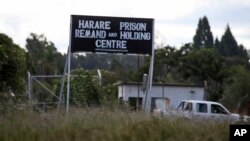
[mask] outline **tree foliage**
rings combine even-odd
[[[87,107],[95,105],[100,105],[100,89],[99,89],[97,84],[98,84],[94,79],[90,73],[81,69],[77,69],[77,70],[72,71],[72,75],[75,75],[75,77],[72,77],[71,82],[71,91],[70,102],[73,104],[80,106]]]
[[[172,81],[172,71],[174,71],[176,66],[177,66],[179,58],[175,48],[168,46],[165,47],[160,49],[157,49],[155,52],[154,73],[154,81],[164,83],[168,81],[168,82]]]
[[[229,71],[230,73],[228,74],[230,74],[224,82],[224,88],[223,97],[221,101],[228,107],[231,109],[237,110],[239,112],[246,107],[247,107],[247,104],[250,100],[250,71],[248,70],[243,66],[233,66]]]
[[[26,40],[26,48],[28,51],[28,52],[32,59],[31,62],[32,63],[36,66],[33,73],[36,74],[43,75],[47,75],[58,74],[62,73],[63,69],[64,61],[65,61],[62,55],[57,50],[53,42],[47,40],[47,38],[43,35],[38,35],[34,33],[31,33],[29,37]]]
[[[217,48],[219,53],[224,56],[227,57],[235,57],[237,56],[242,58],[243,59],[247,59],[248,61],[248,56],[247,52],[243,46],[241,45],[238,46],[237,42],[235,38],[232,33],[230,28],[229,25],[226,28],[225,32],[222,36],[220,44],[218,42]]]
[[[206,16],[203,16],[205,17],[199,19],[198,26],[198,28],[197,28],[195,36],[193,37],[193,41],[194,47],[199,48],[209,48],[213,47],[213,36],[211,31],[210,30],[210,26],[208,20]]]
[[[181,66],[179,70],[183,75],[183,77],[184,77],[192,79],[193,82],[201,83],[205,80],[209,79],[210,78],[215,78],[221,67],[221,61],[219,56],[215,53],[213,49],[212,49],[202,48],[204,49],[194,50],[192,51],[188,54],[182,57],[181,58]]]
[[[26,54],[24,50],[14,43],[13,42],[11,38],[4,34],[0,34],[0,60],[0,91],[8,91],[10,87],[16,95],[18,96],[22,95],[25,89],[24,84],[24,78],[26,75],[27,65],[26,58]]]

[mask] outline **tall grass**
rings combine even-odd
[[[168,119],[151,116],[147,114],[139,112],[124,111],[118,110],[110,110],[103,108],[98,108],[94,109],[71,109],[67,121],[64,114],[57,115],[55,111],[55,113],[40,114],[29,112],[9,113],[4,115],[0,115],[0,141],[67,141],[143,141],[159,141],[163,140],[172,141],[225,141],[229,141],[229,124],[225,123],[217,123],[205,121],[192,121],[184,119]]]

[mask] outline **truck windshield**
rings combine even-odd
[[[176,110],[179,111],[192,111],[192,107],[193,107],[191,102],[181,102],[181,103],[177,108]]]
[[[183,109],[184,105],[183,107],[184,103],[185,102],[181,102],[177,108],[176,111],[184,110]]]

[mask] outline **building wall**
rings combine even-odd
[[[170,99],[170,109],[176,109],[179,104],[182,100],[204,100],[204,87],[184,86],[179,85],[179,86],[159,85],[153,85],[151,91],[150,95],[148,95],[152,98],[166,98]],[[120,85],[118,89],[118,97],[125,101],[128,101],[129,97],[134,98],[138,97],[138,96],[144,99],[145,97],[145,95],[141,88],[141,86],[140,85],[138,90],[138,85],[133,85],[129,84],[131,85]]]

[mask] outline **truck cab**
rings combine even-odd
[[[222,121],[236,121],[240,120],[240,115],[231,113],[221,104],[217,102],[207,101],[189,100],[183,100],[180,104],[176,110],[176,111],[178,114],[187,118],[193,119],[197,118],[200,119],[208,119]]]

